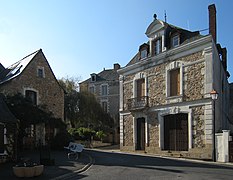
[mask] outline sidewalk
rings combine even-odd
[[[82,171],[86,169],[90,164],[92,160],[88,153],[84,150],[82,153],[81,157],[77,160],[69,160],[67,157],[67,152],[65,151],[52,151],[51,154],[51,159],[55,159],[55,165],[51,166],[46,166],[44,167],[44,171],[42,175],[37,177],[33,177],[33,179],[43,180],[52,179],[61,179],[66,177],[76,172]],[[19,179],[13,173],[12,167],[14,166],[14,163],[6,163],[4,164],[0,164],[0,179],[10,179],[14,180],[15,179]],[[28,152],[23,154],[24,157],[30,158],[31,161],[36,162],[38,163],[40,159],[40,155],[39,151],[35,151],[33,152]],[[29,179],[31,178],[26,178]]]

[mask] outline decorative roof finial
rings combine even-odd
[[[155,13],[153,16],[155,20],[157,19],[157,15]]]
[[[165,15],[164,13],[165,19],[166,24],[167,23],[167,19],[166,10],[164,11]]]

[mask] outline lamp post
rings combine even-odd
[[[215,101],[217,100],[218,96],[218,94],[216,90],[215,92],[214,88],[210,93],[211,98],[213,102],[213,151],[212,158],[215,163],[216,161],[216,147],[215,149],[216,144],[215,137]]]

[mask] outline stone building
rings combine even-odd
[[[119,144],[119,76],[117,72],[120,68],[120,64],[114,64],[114,68],[112,69],[105,69],[99,73],[98,74],[94,73],[91,74],[91,78],[88,79],[80,83],[80,91],[87,91],[93,93],[100,104],[104,111],[110,114],[114,121],[114,131],[112,135],[113,136],[108,136],[108,141],[109,141],[113,143]]]
[[[123,69],[118,70],[119,75],[120,97],[120,149],[126,151],[135,151],[139,150],[151,153],[162,155],[207,159],[213,158],[214,140],[214,136],[213,131],[220,132],[224,129],[229,129],[228,112],[229,103],[228,101],[229,93],[228,80],[229,74],[227,70],[226,48],[221,48],[216,39],[216,10],[215,5],[209,5],[209,34],[205,35],[201,35],[198,31],[193,32],[180,28],[158,19],[155,14],[153,22],[148,27],[145,34],[148,38],[148,42],[141,45],[138,52]],[[209,93],[214,89],[218,92],[218,98],[215,102],[215,110]]]
[[[13,95],[19,93],[30,99],[34,106],[40,105],[44,107],[47,112],[51,112],[55,118],[64,119],[64,90],[60,86],[46,58],[41,49],[30,54],[19,61],[6,68],[4,68],[1,64],[0,69],[0,92],[6,95]],[[29,135],[33,142],[38,143],[39,140],[45,143],[45,135],[47,130],[50,131],[43,125],[45,124],[40,124],[35,127],[31,127],[31,129],[27,131]],[[35,133],[31,133],[32,130]]]

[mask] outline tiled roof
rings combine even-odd
[[[40,50],[36,51],[25,57],[19,61],[13,64],[7,68],[2,71],[0,71],[0,84],[4,83],[20,75],[30,62],[33,58]]]
[[[17,121],[16,117],[11,113],[8,107],[3,99],[1,95],[0,96],[0,123],[16,123]]]

